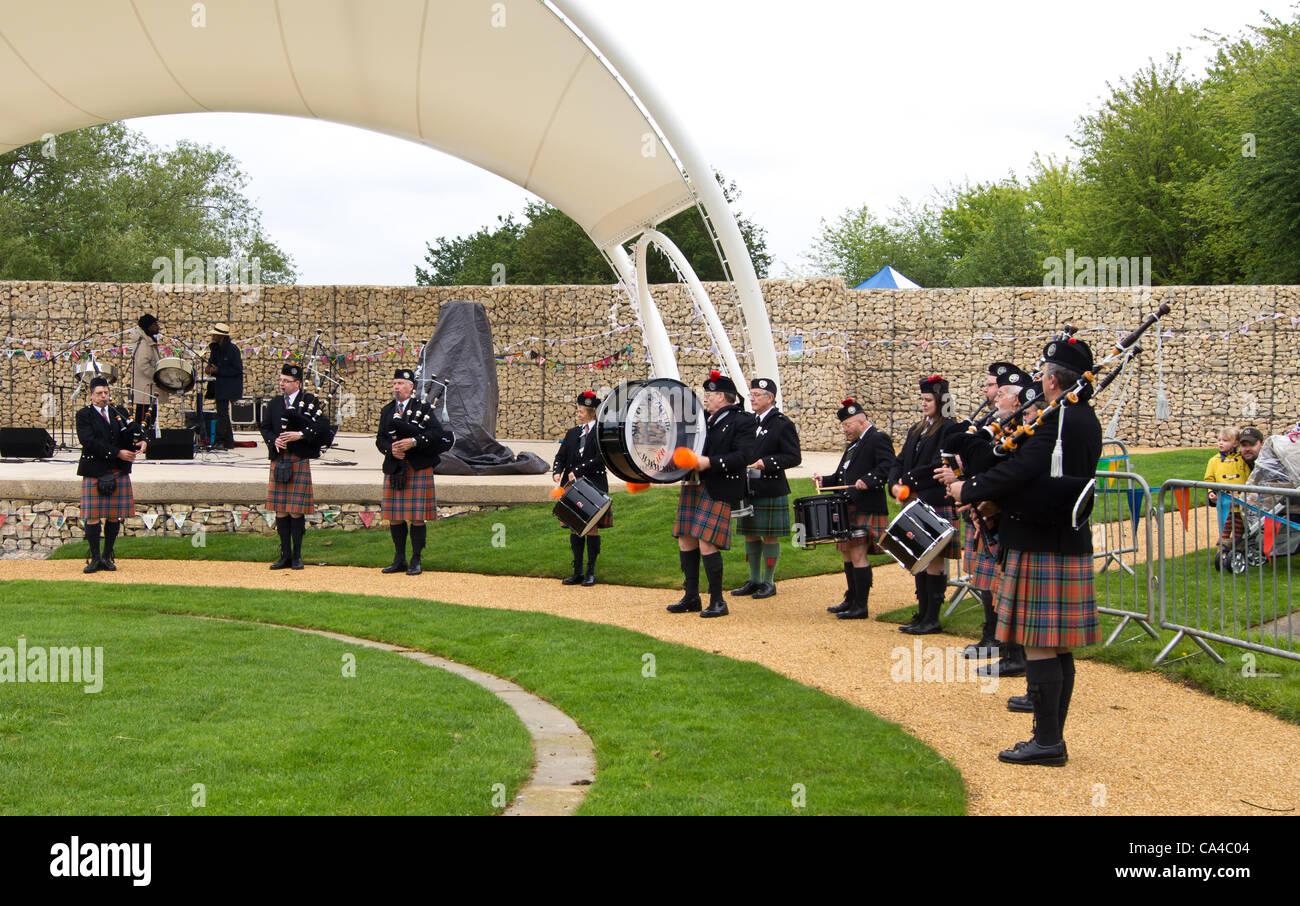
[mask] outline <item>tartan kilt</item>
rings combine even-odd
[[[1026,552],[1007,548],[997,601],[998,623],[996,637],[1001,640],[1036,647],[1076,647],[1097,644],[1101,639],[1096,603],[1092,559],[1091,555],[1072,555]]]
[[[684,534],[709,543],[721,550],[730,549],[731,531],[730,505],[725,502],[712,500],[703,484],[682,483],[672,536],[678,537]]]
[[[280,484],[274,481],[275,460],[271,462],[267,488],[266,507],[274,513],[301,516],[314,511],[314,500],[310,464],[310,460],[285,453],[280,458],[293,463],[293,477],[289,484]]]
[[[767,537],[781,537],[789,535],[791,531],[791,514],[788,494],[775,497],[749,498],[740,505],[753,504],[753,514],[738,519],[736,529],[737,533],[748,536]]]
[[[119,473],[115,492],[111,495],[102,495],[98,493],[97,486],[98,478],[83,477],[81,490],[80,509],[80,518],[83,524],[106,519],[120,521],[128,519],[135,514],[133,492],[130,475]]]
[[[877,544],[877,539],[883,535],[888,527],[889,517],[887,513],[869,513],[859,510],[850,503],[848,507],[850,537],[855,540],[865,538],[867,543],[867,554],[880,554],[886,552]],[[848,552],[850,543],[841,541],[836,543],[836,548],[841,552]]]
[[[983,591],[995,592],[998,584],[998,569],[996,559],[989,554],[981,538],[977,536],[970,514],[963,514],[962,519],[966,524],[964,528],[963,563],[963,571],[968,574],[970,587]]]
[[[391,522],[422,521],[434,521],[437,517],[437,508],[434,471],[432,467],[419,470],[412,469],[409,464],[403,463],[403,471],[406,477],[405,486],[399,491],[392,487],[392,475],[384,475],[381,518]]]
[[[949,522],[956,530],[954,535],[938,559],[958,560],[961,558],[960,525],[955,506],[950,500],[941,505],[932,507],[939,516]]]

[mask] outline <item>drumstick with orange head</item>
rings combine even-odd
[[[554,499],[558,499],[564,496],[565,490],[563,485],[558,485],[550,490],[550,496]]]
[[[699,455],[693,450],[684,446],[679,446],[674,450],[673,457],[673,461],[679,468],[694,469],[698,466],[699,460]]]

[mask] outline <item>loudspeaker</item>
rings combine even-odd
[[[255,402],[251,397],[233,401],[230,405],[230,419],[233,426],[237,425],[241,427],[254,427],[257,423]]]
[[[150,460],[193,460],[195,441],[193,429],[162,429],[160,437],[147,437],[148,445],[145,457]]]
[[[19,458],[48,458],[53,454],[54,440],[48,431],[42,428],[0,428],[0,456]]]

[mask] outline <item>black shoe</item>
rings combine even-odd
[[[698,594],[693,595],[689,594],[674,604],[670,605],[666,608],[669,613],[702,612],[702,602]]]
[[[100,559],[96,557],[96,558],[88,560],[87,563],[83,569],[83,573],[90,574],[99,571],[101,568],[100,563],[101,563]]]
[[[840,614],[850,610],[852,606],[852,601],[846,600],[837,605],[826,607],[827,612],[834,614]]]
[[[1008,699],[1006,705],[1008,711],[1019,713],[1033,713],[1033,706],[1028,694],[1021,696],[1013,696]]]
[[[270,570],[279,570],[289,568],[293,561],[291,555],[288,553],[282,552],[278,560],[270,566]]]
[[[969,659],[984,659],[1000,657],[1001,653],[998,642],[995,638],[985,635],[978,642],[972,643],[963,650],[963,657]]]
[[[937,634],[942,632],[942,627],[938,620],[930,620],[900,627],[900,631],[909,634],[917,635],[932,634]]]
[[[913,627],[922,622],[923,618],[922,612],[918,608],[918,611],[914,612],[909,621],[899,628]]]
[[[416,555],[411,558],[406,574],[412,576],[416,576],[423,573],[420,555]]]
[[[977,675],[983,677],[1018,677],[1026,674],[1026,663],[1022,660],[1014,659],[1004,656],[995,662],[979,666],[976,671]]]
[[[765,599],[775,596],[776,590],[774,583],[763,583],[760,587],[752,596],[756,599]]]
[[[585,587],[590,587],[596,584],[594,573],[588,573],[581,579],[581,585]]]
[[[107,571],[116,571],[115,561],[109,556],[105,555],[100,557],[99,564],[99,569]]]
[[[580,572],[576,572],[571,575],[562,579],[561,581],[563,585],[569,586],[579,584],[583,581],[583,576]]]
[[[751,580],[747,580],[741,587],[734,589],[730,593],[734,596],[746,596],[753,595],[764,587],[762,583]]]
[[[304,564],[299,554],[292,557],[291,566],[292,570],[300,570],[304,569]]]
[[[1030,740],[1025,742],[1017,743],[1013,749],[1004,750],[998,754],[999,760],[1006,763],[1019,764],[1034,764],[1052,766],[1062,766],[1066,764],[1068,757],[1064,741],[1051,746],[1043,746],[1035,740]]]
[[[720,597],[715,599],[711,600],[710,605],[700,613],[701,618],[721,617],[729,614],[729,610],[724,599]]]
[[[408,565],[405,559],[395,558],[393,562],[389,566],[382,568],[381,572],[385,574],[403,573],[407,570]]]
[[[869,615],[868,609],[865,605],[860,608],[851,608],[839,613],[838,614],[838,619],[843,620],[867,619]]]

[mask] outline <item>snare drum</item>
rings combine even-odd
[[[802,538],[802,546],[806,548],[817,544],[843,541],[849,537],[849,522],[846,498],[835,494],[798,497],[794,502],[795,523],[800,527],[795,530]]]
[[[604,494],[585,479],[579,478],[569,485],[562,497],[558,499],[553,510],[554,515],[573,532],[581,536],[587,535],[600,521],[609,510],[612,502],[610,497]]]
[[[187,391],[192,388],[195,382],[194,370],[191,363],[178,357],[167,357],[159,360],[155,368],[153,378],[158,387],[166,391],[178,393]]]
[[[608,469],[626,482],[670,484],[687,476],[692,470],[676,466],[672,458],[677,447],[686,447],[698,454],[703,450],[706,430],[704,409],[692,390],[680,381],[663,378],[646,381],[625,382],[614,388],[598,409],[596,419],[599,450]]]
[[[878,540],[879,546],[913,575],[921,574],[931,562],[942,554],[956,533],[955,527],[922,500],[918,499],[907,504],[890,523],[885,532]]]

